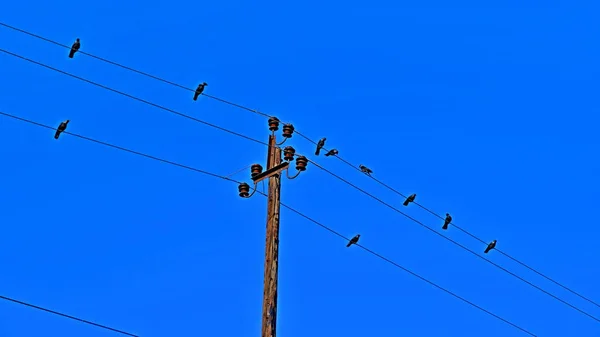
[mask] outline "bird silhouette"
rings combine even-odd
[[[69,58],[73,58],[75,53],[80,49],[80,40],[78,37],[75,42],[73,44],[71,50],[70,48]]]
[[[65,131],[69,122],[69,120],[65,120],[64,122],[61,122],[57,129],[54,137],[55,139],[59,139],[60,134]]]
[[[488,252],[496,247],[496,244],[497,240],[493,240],[491,243],[490,242],[484,252],[485,253],[487,254]]]
[[[323,148],[325,144],[326,138],[324,137],[318,141],[316,150],[315,155],[319,155],[322,148]]]
[[[359,164],[359,168],[361,171],[362,172],[370,176],[373,172],[372,170],[365,166],[361,164],[360,166]]]
[[[334,156],[338,154],[339,153],[337,149],[331,149],[333,150],[329,150],[325,155],[326,156]]]
[[[409,203],[414,202],[415,198],[416,198],[416,194],[411,194],[411,195],[407,197],[403,204],[404,206],[408,206]]]
[[[447,213],[446,212],[446,217],[444,221],[444,224],[442,228],[443,229],[445,230],[448,229],[448,225],[452,222],[452,217]]]
[[[356,244],[359,240],[360,236],[360,234],[358,234],[352,238],[349,242],[346,247],[350,247],[352,244]]]
[[[195,102],[201,94],[204,90],[205,86],[207,86],[207,84],[206,82],[202,82],[204,83],[198,85],[197,90],[196,88],[195,93],[193,99]]]

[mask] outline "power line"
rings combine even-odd
[[[575,306],[551,293],[486,258],[474,251],[419,221],[386,202],[359,187],[331,171],[318,164],[312,160],[310,160],[315,166],[336,178],[395,211],[450,242],[476,256],[523,282],[566,305],[571,308],[593,319],[600,323],[600,319]],[[10,55],[58,72],[122,95],[149,105],[187,118],[220,130],[255,142],[267,146],[271,146],[267,143],[253,138],[204,121],[137,97],[117,90],[112,88],[69,73],[42,63],[8,51],[0,48],[0,51]],[[298,152],[295,156],[302,156]]]
[[[194,91],[196,90],[159,77],[121,64],[80,50],[79,53],[139,74],[188,91]],[[599,307],[600,304],[581,294],[568,287],[537,270],[527,264],[496,248],[495,250],[499,253],[528,269],[577,296]],[[65,48],[69,49],[72,47],[47,38],[16,27],[0,22],[0,25],[53,44]],[[242,105],[203,93],[202,95],[227,104],[265,117],[272,117],[269,115]],[[483,244],[487,244],[487,242],[452,222],[449,224]],[[406,196],[397,190],[372,176],[368,176],[374,181],[401,196],[406,198]],[[412,202],[417,206],[425,210],[440,219],[444,220],[445,218],[422,205],[416,202]],[[362,173],[359,168],[338,155],[335,155],[339,160],[358,171]],[[301,137],[316,145],[315,141],[296,130],[294,132]]]
[[[251,137],[205,121],[163,106],[138,97],[115,89],[107,86],[70,73],[48,65],[23,56],[0,48],[0,52],[3,52],[9,55],[57,72],[96,86],[109,91],[122,95],[126,97],[177,115],[225,132],[251,141],[269,147],[270,145],[266,142]],[[299,154],[295,154],[295,156],[302,156]],[[1,21],[0,25],[2,25]]]
[[[252,166],[252,164],[250,165],[248,165],[240,169],[235,171],[232,173],[227,175],[227,177],[231,177],[245,170],[246,170]]]
[[[600,304],[557,281],[505,252],[497,248],[494,248],[495,251],[526,268],[549,281],[575,295],[600,308]],[[407,196],[392,187],[381,181],[369,174],[368,177],[389,190],[407,199]],[[463,228],[451,222],[449,224],[476,240],[483,244],[489,244],[487,242]],[[416,202],[412,203],[428,212],[441,220],[445,220],[445,217]],[[359,168],[356,167],[349,162],[338,156],[336,156],[339,160],[352,167],[356,170],[362,173]],[[307,137],[296,132],[302,137],[315,144],[317,143]]]
[[[535,273],[540,276],[548,280],[584,300],[600,308],[600,304],[557,281],[507,253],[497,248],[494,248],[495,251]],[[368,177],[389,190],[407,199],[407,196],[389,185],[371,175],[365,175]],[[463,228],[451,222],[449,224],[476,240],[486,245],[489,243],[487,242]],[[441,220],[445,220],[445,217],[416,202],[412,203],[428,212]],[[344,163],[364,175],[364,173],[356,166],[336,154],[337,158]],[[336,177],[339,179],[356,188],[362,192],[377,200],[378,199],[371,195],[357,187],[340,177]],[[296,129],[295,133],[315,145],[318,143],[301,133],[299,133]],[[323,148],[324,152],[328,149]],[[329,173],[335,176],[331,171]],[[404,215],[403,213],[396,209],[395,209]],[[437,234],[442,235],[436,232],[434,232]],[[598,321],[595,317],[591,316]]]
[[[439,285],[416,273],[402,266],[390,259],[366,247],[356,243],[355,245],[361,248],[370,254],[378,258],[379,258],[395,267],[400,269],[416,277],[422,281],[424,281],[441,290],[476,308],[518,329],[532,336],[536,336],[535,334],[497,315],[462,297]],[[350,239],[338,233],[330,228],[302,213],[282,203],[281,206],[282,206],[297,214],[319,226],[348,241]]]
[[[529,331],[475,304],[448,290],[402,266],[390,259],[385,257],[380,254],[375,252],[368,248],[359,244],[355,244],[367,252],[400,269],[410,274],[459,299],[482,311],[483,311],[496,318],[528,334],[532,336],[537,336]],[[339,236],[346,240],[350,239],[342,235],[327,227],[321,223],[288,206],[282,203],[281,205],[299,215],[310,221]]]
[[[15,299],[0,295],[0,299],[8,301],[15,303],[46,312],[63,317],[90,325],[122,334],[134,337],[140,337],[137,335],[120,330],[103,325],[76,317],[45,308],[35,305],[21,301]]]
[[[532,336],[536,337],[538,336],[522,327],[507,320],[476,304],[435,283],[386,257],[364,246],[356,244],[362,249],[380,259],[414,276],[476,308]],[[172,165],[228,181],[234,182],[241,183],[231,178],[167,160],[123,147],[80,135],[70,132],[64,131],[63,133],[77,137],[89,141],[130,153],[138,155]],[[288,205],[281,203],[282,206],[312,222],[317,225],[335,235],[347,241],[350,240],[346,236],[304,214]],[[50,126],[17,116],[0,111],[0,115],[8,117],[25,122],[48,129],[55,130],[55,128]],[[267,195],[259,191],[256,192],[266,197]],[[74,318],[60,313],[59,315]],[[123,333],[123,332],[109,328],[112,330]],[[124,333],[135,337],[139,336]],[[18,303],[28,305],[24,303],[16,301]],[[16,300],[8,299],[12,301]],[[87,323],[91,322],[83,321]]]
[[[536,289],[575,310],[593,319],[600,323],[600,319],[575,306],[538,286],[492,261],[454,240],[440,233],[431,227],[403,212],[399,209],[355,185],[347,180],[312,161],[311,162],[312,164],[356,189],[372,198],[382,204],[411,220],[421,226],[461,248],[475,256],[485,261],[512,276]]]
[[[126,93],[101,84],[76,75],[70,73],[20,55],[0,48],[0,51],[10,55],[35,64],[60,73],[99,87],[109,91],[114,92],[129,98],[143,103],[166,111],[194,121],[211,127],[257,143],[268,146],[267,143],[245,135],[216,125],[191,116],[160,105],[143,99]]]
[[[119,67],[142,75],[185,90],[194,92],[196,90],[162,78],[121,64],[95,55],[79,50],[78,53],[89,56],[93,58]],[[69,49],[72,47],[44,37],[19,28],[0,22],[0,25],[31,36],[53,44],[65,48]],[[221,102],[240,108],[265,117],[271,117],[271,116],[253,109],[213,96],[203,93],[202,95]]]
[[[141,156],[151,159],[163,162],[191,170],[218,178],[234,182],[239,183],[239,182],[233,179],[201,170],[188,166],[156,157],[140,152],[132,150],[122,147],[87,137],[69,132],[64,131],[61,133],[67,134],[86,140],[110,147]],[[2,115],[36,125],[42,127],[53,130],[57,128],[43,124],[13,115],[0,111],[0,115]]]

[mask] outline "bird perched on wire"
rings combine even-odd
[[[75,42],[73,44],[71,50],[70,48],[69,58],[73,58],[75,53],[80,49],[80,40],[78,37]]]
[[[360,168],[361,172],[365,173],[365,174],[370,176],[373,172],[372,170],[365,166],[361,164],[360,166],[359,164],[359,170]]]
[[[204,83],[198,85],[197,90],[196,88],[195,93],[193,99],[195,102],[202,93],[207,85],[207,83],[206,82],[202,82]]]
[[[352,244],[356,244],[359,240],[360,236],[360,234],[358,234],[352,238],[349,242],[346,247],[350,247]]]
[[[403,204],[404,206],[408,206],[409,203],[414,202],[415,198],[416,198],[416,194],[411,194],[411,195],[407,197]]]
[[[447,213],[446,212],[446,217],[444,221],[444,225],[443,225],[442,229],[445,230],[449,227],[448,226],[452,221],[452,217]]]
[[[320,139],[317,144],[315,155],[319,156],[321,149],[324,147],[326,139],[325,137],[321,139]]]
[[[339,153],[337,149],[332,149],[328,151],[325,155],[326,156],[334,156],[338,154]]]
[[[484,252],[485,253],[487,254],[488,252],[496,247],[496,244],[497,240],[492,240],[494,241],[490,242]]]
[[[60,134],[65,131],[69,122],[69,120],[65,120],[64,122],[61,122],[57,129],[54,137],[55,139],[59,139]]]

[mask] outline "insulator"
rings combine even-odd
[[[238,187],[240,197],[248,197],[249,195],[250,186],[246,183],[240,183]]]
[[[287,138],[291,138],[293,134],[294,130],[294,126],[291,124],[284,124],[283,129],[283,137]]]
[[[302,156],[298,156],[296,159],[296,169],[299,171],[305,171],[308,163],[308,159],[306,157]]]
[[[277,131],[279,128],[279,124],[280,122],[278,118],[274,117],[270,117],[268,120],[269,128],[270,131]]]
[[[259,164],[253,164],[251,167],[251,176],[253,177],[257,175],[262,173],[263,169],[263,167]]]
[[[288,146],[283,149],[284,153],[284,160],[288,161],[292,161],[294,158],[295,153],[295,149],[291,146]]]

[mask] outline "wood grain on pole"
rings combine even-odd
[[[279,225],[281,174],[276,174],[269,178],[268,189],[268,197],[266,235],[265,261],[264,284],[262,318],[262,337],[276,337],[277,299],[278,267]],[[267,169],[277,166],[281,163],[281,149],[276,146],[276,137],[272,134],[269,138],[269,147],[267,163]]]

